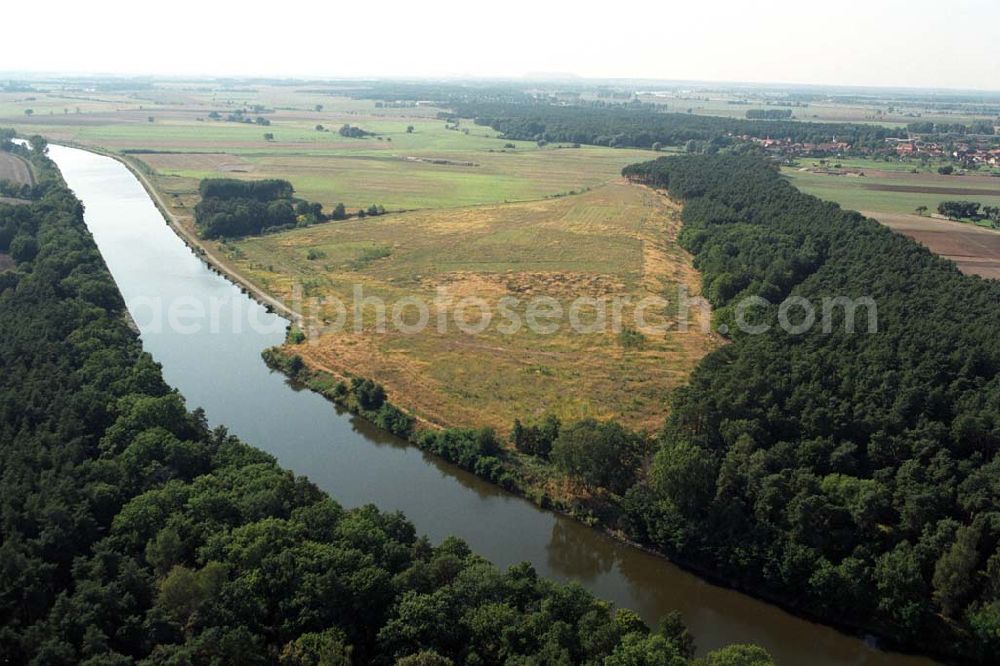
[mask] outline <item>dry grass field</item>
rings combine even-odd
[[[0,181],[4,180],[20,184],[26,184],[30,185],[34,182],[31,171],[27,163],[18,156],[6,152],[0,151]]]
[[[637,429],[654,430],[663,423],[669,390],[683,383],[696,362],[718,343],[702,330],[697,309],[687,332],[675,326],[677,285],[684,285],[692,295],[698,294],[699,280],[687,254],[677,245],[678,209],[665,198],[645,188],[613,182],[580,195],[537,202],[417,212],[336,223],[238,241],[222,247],[239,270],[286,302],[293,301],[296,284],[304,289],[304,310],[328,322],[339,322],[336,307],[311,305],[311,300],[335,297],[347,304],[347,329],[328,332],[293,348],[311,366],[340,375],[360,374],[383,383],[394,401],[430,422],[442,425],[489,425],[505,432],[514,419],[553,413],[564,419],[617,418]],[[612,300],[615,296],[633,299],[621,308],[624,327],[632,327],[635,303],[646,296],[664,296],[673,306],[652,308],[647,312],[645,332],[628,342],[611,327],[612,306],[608,305],[608,326],[581,334],[564,319],[555,333],[534,332],[526,325],[511,335],[500,330],[499,300],[518,299],[510,308],[525,322],[530,298],[551,297],[567,311],[576,297]],[[390,323],[392,305],[414,296],[429,304],[430,325],[419,334],[396,330]],[[363,332],[357,332],[352,317],[355,284],[365,297],[376,296],[388,303],[387,331],[375,332],[377,317],[374,307],[363,308]],[[456,310],[472,325],[483,321],[479,308],[458,305],[463,297],[483,298],[495,316],[490,327],[472,336],[453,323]],[[587,306],[579,311],[583,324],[597,322],[595,308]],[[416,324],[416,306],[401,310],[402,322]],[[442,311],[449,319],[443,332],[437,328]],[[661,323],[671,327],[667,333],[653,331]]]

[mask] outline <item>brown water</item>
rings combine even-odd
[[[635,610],[650,624],[668,610],[678,609],[696,638],[700,653],[731,643],[754,642],[766,647],[780,665],[918,665],[930,661],[880,651],[861,640],[792,616],[776,607],[708,583],[659,558],[613,540],[570,519],[540,509],[339,411],[321,396],[292,388],[282,375],[270,371],[261,360],[260,351],[283,340],[285,321],[268,312],[210,269],[171,231],[136,178],[116,160],[75,149],[53,146],[49,149],[68,183],[86,207],[86,221],[142,333],[144,347],[162,364],[166,380],[182,392],[190,407],[203,406],[212,425],[222,423],[246,441],[273,454],[283,466],[307,477],[348,508],[371,503],[383,510],[399,510],[435,542],[454,534],[500,567],[528,560],[540,574],[563,581],[577,581],[598,596]]]

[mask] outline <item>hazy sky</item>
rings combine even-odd
[[[745,0],[741,2],[701,0],[642,2],[547,2],[543,0],[443,3],[274,0],[264,3],[211,0],[153,2],[105,0],[18,1],[3,7],[5,29],[0,44],[0,71],[336,77],[373,76],[518,76],[539,72],[572,73],[580,76],[965,88],[1000,90],[1000,48],[997,44],[1000,9],[999,0]]]

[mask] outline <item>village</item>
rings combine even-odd
[[[975,170],[982,168],[1000,168],[1000,137],[987,135],[950,140],[934,138],[921,138],[915,134],[907,138],[887,138],[883,146],[877,148],[853,145],[844,141],[835,141],[820,143],[800,143],[785,139],[742,136],[737,138],[760,146],[763,150],[785,162],[807,157],[831,157],[864,156],[882,158],[895,157],[902,160],[941,161],[955,162],[956,167]]]

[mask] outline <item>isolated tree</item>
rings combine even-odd
[[[414,128],[415,129],[413,125],[409,125],[406,129],[406,133],[410,134],[414,132]]]
[[[315,107],[314,106],[316,112],[320,112],[323,110],[324,106],[321,104],[316,104]]]
[[[264,133],[263,138],[264,136],[264,140],[269,142],[274,140],[275,137],[273,133],[267,132],[269,133]]]

